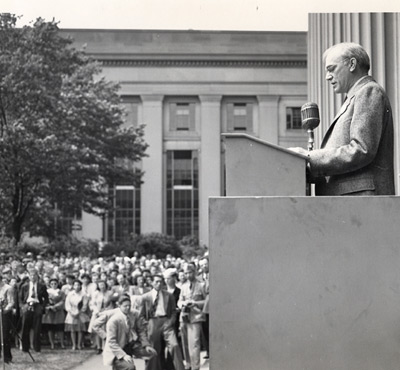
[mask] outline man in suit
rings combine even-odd
[[[176,303],[178,302],[180,294],[180,289],[176,285],[177,276],[177,272],[176,268],[168,268],[163,272],[164,280],[166,285],[166,289],[169,293],[173,295]],[[168,353],[164,363],[163,360],[164,360],[161,356],[161,365],[167,370],[174,370],[173,360],[171,355],[168,351]],[[177,311],[177,315],[174,328],[176,336],[178,340],[178,344],[182,343],[180,340],[180,336],[179,325],[180,327],[179,318],[179,310],[177,306],[176,307]],[[180,345],[184,360],[185,360],[181,345]],[[164,346],[163,344],[162,349],[163,351]]]
[[[22,350],[28,352],[31,347],[37,352],[40,352],[41,348],[40,336],[41,332],[42,318],[45,307],[49,304],[49,299],[46,287],[45,285],[39,282],[39,275],[37,269],[31,269],[29,272],[29,279],[25,284],[21,286],[19,294],[19,302],[22,320]]]
[[[10,363],[12,360],[11,348],[12,316],[12,311],[15,307],[14,296],[14,292],[10,285],[5,281],[0,273],[0,297],[1,315],[2,325],[1,329],[2,331],[3,347],[1,352],[0,357],[4,354],[4,363]]]
[[[204,283],[197,280],[197,273],[195,265],[189,263],[184,267],[184,271],[187,278],[188,282],[181,287],[180,297],[178,302],[178,306],[181,310],[181,318],[180,318],[182,330],[187,333],[187,341],[191,366],[191,370],[200,370],[200,364],[201,340],[202,328],[202,324],[205,320],[205,315],[203,311],[207,295],[206,287]]]
[[[131,312],[131,302],[128,295],[122,295],[118,300],[119,308],[112,310],[106,311],[96,319],[92,329],[97,330],[99,335],[104,334],[101,328],[106,321],[106,333],[105,331],[106,341],[103,353],[103,363],[107,366],[112,366],[113,370],[135,370],[133,355],[137,357],[150,356],[156,355],[156,351],[151,346],[147,336],[146,325],[140,317],[138,312]]]
[[[162,370],[161,365],[162,347],[163,340],[167,348],[172,357],[175,370],[184,370],[181,350],[179,346],[175,332],[175,324],[177,311],[174,296],[167,291],[162,289],[163,280],[163,276],[159,275],[154,275],[151,277],[153,289],[149,292],[142,295],[141,306],[141,313],[148,322],[148,332],[149,338],[158,355],[150,359],[146,364],[146,370]]]
[[[361,45],[353,43],[341,43],[333,46],[324,53],[326,80],[331,83],[335,93],[346,94],[346,99],[325,135],[320,149],[309,152],[301,148],[291,148],[295,151],[309,157],[309,169],[311,176],[319,179],[316,183],[316,195],[391,195],[395,194],[394,185],[393,152],[393,123],[391,106],[385,91],[368,74],[370,67],[370,60],[368,55]]]
[[[209,260],[208,255],[202,257],[199,261],[199,265],[201,272],[201,278],[199,280],[204,282],[207,295],[205,301],[203,308],[203,312],[205,316],[205,320],[202,325],[203,332],[204,338],[204,346],[206,350],[206,354],[204,358],[209,360]]]

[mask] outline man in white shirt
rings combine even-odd
[[[40,338],[42,317],[44,312],[44,308],[48,305],[49,299],[46,286],[39,281],[38,271],[32,268],[29,272],[29,281],[22,285],[19,294],[19,302],[21,310],[22,322],[22,350],[28,352],[31,346],[36,352],[40,352],[41,348]]]
[[[200,282],[196,279],[197,273],[195,266],[189,263],[185,266],[184,271],[187,278],[188,282],[182,286],[178,306],[181,310],[181,317],[180,319],[182,328],[187,331],[187,337],[191,366],[191,370],[200,370],[201,337],[202,331],[202,324],[205,320],[205,315],[203,310],[207,294],[206,288],[204,283]]]
[[[153,288],[150,292],[143,294],[141,302],[141,313],[148,322],[148,332],[149,338],[158,355],[150,359],[146,364],[146,370],[161,370],[162,343],[163,339],[173,360],[175,370],[184,370],[181,350],[179,346],[175,332],[175,324],[177,311],[174,296],[162,288],[164,277],[160,275],[151,276]]]

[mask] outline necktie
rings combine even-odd
[[[31,298],[34,299],[38,298],[37,297],[36,292],[36,286],[34,283],[32,286],[32,294]]]
[[[154,318],[158,304],[159,296],[159,291],[157,291],[157,294],[152,306],[152,315]]]
[[[128,343],[134,340],[133,329],[132,321],[131,320],[129,316],[129,313],[126,317],[127,319],[128,335]]]

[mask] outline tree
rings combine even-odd
[[[100,215],[109,207],[108,186],[122,181],[136,185],[140,183],[141,174],[125,164],[139,161],[145,154],[147,145],[143,140],[144,127],[124,127],[124,116],[118,91],[118,85],[107,81],[100,76],[101,67],[82,52],[71,47],[72,40],[61,36],[56,21],[47,22],[39,18],[30,26],[16,27],[16,15],[0,14],[0,228],[18,242],[25,230],[35,234],[42,232],[44,227],[50,224],[56,202],[59,208],[80,209],[92,214]]]

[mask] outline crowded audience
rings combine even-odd
[[[103,317],[111,318],[121,302],[130,304],[130,311],[142,317],[146,324],[148,340],[154,350],[153,356],[148,359],[146,369],[187,369],[198,370],[200,366],[200,352],[206,351],[208,359],[208,303],[209,275],[207,254],[189,261],[169,255],[162,259],[157,259],[154,255],[140,256],[136,253],[133,257],[121,256],[91,258],[66,254],[56,254],[50,257],[28,253],[21,258],[7,256],[3,253],[0,257],[0,297],[7,322],[4,326],[4,332],[7,362],[13,360],[9,348],[17,350],[40,352],[42,345],[51,349],[94,350],[101,355],[106,345],[107,333],[103,325],[103,333],[93,329],[94,323]]]

